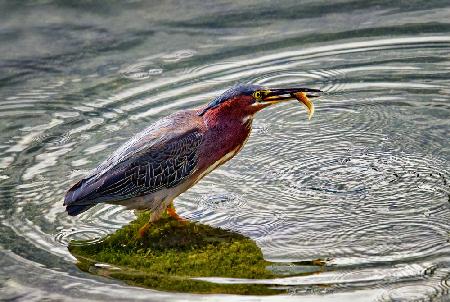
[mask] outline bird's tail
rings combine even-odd
[[[83,179],[70,188],[65,195],[64,204],[63,204],[66,208],[67,213],[71,216],[75,216],[83,212],[97,204],[91,200],[87,198],[89,194],[86,194],[87,179]]]
[[[72,205],[66,206],[66,210],[69,216],[76,216],[84,212],[95,205],[96,204],[88,204],[86,205]]]

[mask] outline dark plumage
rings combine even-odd
[[[193,172],[198,162],[197,149],[202,140],[202,135],[197,128],[189,129],[188,132],[179,133],[176,128],[181,125],[173,122],[175,121],[182,123],[182,115],[177,114],[165,118],[147,128],[126,143],[87,176],[76,184],[67,192],[64,203],[67,207],[68,214],[73,216],[81,213],[98,203],[107,202],[117,202],[135,197],[144,196],[163,188],[173,188]],[[160,131],[161,127],[167,130],[163,135]]]

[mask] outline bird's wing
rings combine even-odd
[[[175,186],[195,171],[198,161],[198,150],[203,138],[201,131],[195,127],[173,127],[168,124],[166,129],[160,125],[151,126],[128,142],[113,154],[87,177],[76,184],[67,192],[64,204],[75,209],[75,206],[90,206],[102,202],[118,201],[149,194],[163,188],[170,188]]]

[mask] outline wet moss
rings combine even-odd
[[[261,251],[254,241],[239,234],[201,224],[189,222],[182,223],[165,216],[151,227],[145,237],[137,238],[138,230],[148,219],[148,213],[140,213],[136,220],[99,242],[92,243],[79,241],[69,244],[69,250],[78,260],[78,267],[84,271],[125,281],[129,284],[167,291],[199,293],[268,294],[281,294],[282,290],[264,285],[240,284],[222,284],[192,279],[198,277],[222,277],[256,279],[268,279],[276,276],[268,267],[272,264],[264,259]]]

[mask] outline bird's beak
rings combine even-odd
[[[310,120],[314,112],[314,105],[309,98],[319,97],[322,91],[317,89],[305,88],[288,88],[284,89],[270,89],[265,91],[264,96],[260,102],[266,105],[266,106],[286,101],[293,100],[297,100],[302,103],[307,107],[308,113],[308,117]]]

